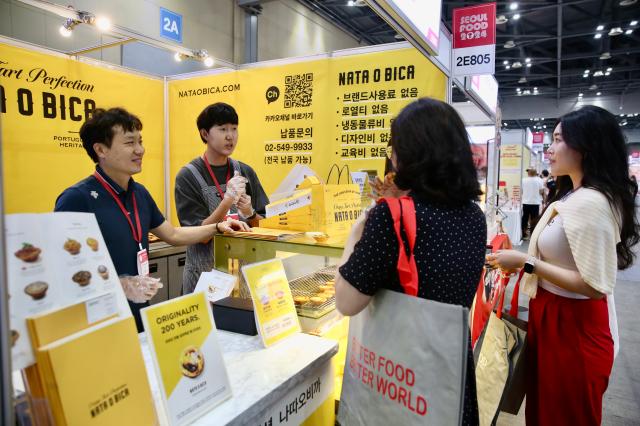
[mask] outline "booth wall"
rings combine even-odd
[[[52,211],[57,197],[64,189],[92,173],[95,166],[82,146],[78,132],[92,107],[107,107],[122,106],[139,116],[145,126],[142,131],[146,150],[142,173],[134,178],[146,186],[161,209],[164,205],[164,163],[163,86],[162,80],[141,76],[76,61],[61,55],[54,55],[16,47],[0,43],[0,60],[2,64],[0,75],[0,109],[3,113],[2,144],[4,163],[4,196],[6,213],[45,212]],[[75,82],[71,88],[57,85],[60,81]]]
[[[350,170],[373,169],[383,173],[392,118],[408,103],[424,95],[445,100],[446,76],[414,48],[368,53],[340,52],[340,56],[312,60],[302,58],[283,64],[264,64],[241,70],[169,81],[169,117],[170,196],[173,197],[175,177],[181,167],[204,152],[205,147],[199,137],[195,121],[201,110],[209,104],[220,101],[232,104],[239,113],[239,141],[233,157],[250,165],[255,169],[267,194],[271,194],[296,164],[308,165],[325,180],[333,167],[331,183],[348,183]],[[176,219],[174,202],[171,198],[172,219]],[[277,93],[276,97],[267,98],[268,93]],[[377,69],[380,80],[374,81]]]

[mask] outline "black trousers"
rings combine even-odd
[[[528,234],[526,232],[531,223],[531,230],[538,219],[540,211],[540,205],[523,204],[523,212],[521,224],[522,233],[522,237],[524,237]]]

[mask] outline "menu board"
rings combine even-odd
[[[132,315],[94,214],[85,213],[48,213],[44,214],[15,214],[6,216],[6,245],[9,288],[9,304],[12,352],[12,365],[14,369],[24,368],[36,362],[29,339],[26,318],[86,301],[87,319],[96,322],[113,315],[125,316]],[[113,296],[102,299],[103,303],[96,304],[95,299],[107,295]]]

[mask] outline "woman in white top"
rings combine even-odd
[[[557,177],[558,190],[532,234],[528,254],[506,249],[488,257],[488,262],[505,270],[524,268],[527,273],[522,291],[530,296],[527,356],[528,372],[526,418],[528,425],[600,425],[602,415],[602,403],[618,344],[613,292],[616,280],[616,270],[629,267],[633,260],[632,246],[640,239],[640,228],[634,214],[633,185],[628,175],[627,153],[624,138],[614,115],[599,107],[587,106],[561,117],[553,133],[553,142],[549,149],[551,174]]]

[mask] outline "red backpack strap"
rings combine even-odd
[[[399,253],[397,266],[400,283],[406,294],[413,296],[417,296],[418,288],[418,278],[417,265],[414,257],[413,250],[415,246],[417,228],[416,223],[415,207],[413,201],[410,197],[405,196],[400,198],[387,198],[381,199],[377,202],[386,202],[392,215],[394,228],[399,244]],[[408,254],[403,240],[401,230],[403,227],[409,244],[409,252]]]

